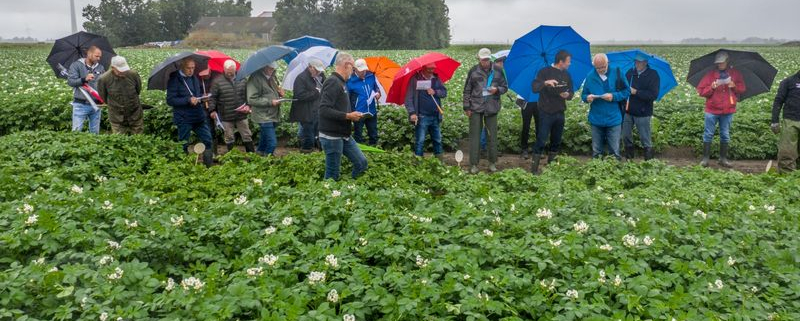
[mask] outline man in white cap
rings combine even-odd
[[[470,141],[469,160],[471,167],[470,172],[474,174],[479,172],[478,166],[479,160],[480,136],[485,127],[487,131],[489,167],[490,172],[497,171],[496,165],[497,159],[497,115],[501,107],[501,96],[508,91],[508,87],[504,71],[493,63],[491,58],[492,52],[487,48],[481,48],[478,53],[479,63],[468,72],[463,92],[463,109],[469,120],[469,137]]]
[[[100,76],[97,85],[98,94],[107,104],[108,108],[109,120],[114,134],[142,134],[143,130],[143,112],[139,97],[142,90],[142,82],[138,73],[130,68],[125,58],[121,56],[116,56],[111,59],[111,69]]]
[[[248,79],[246,87],[247,97],[247,104],[251,107],[252,113],[252,120],[259,125],[260,129],[259,138],[259,143],[256,150],[257,154],[264,156],[269,155],[273,155],[277,145],[276,128],[280,120],[280,109],[281,99],[283,95],[277,84],[277,78],[274,73],[278,66],[276,62],[272,62],[261,70],[253,73]]]
[[[725,51],[720,51],[716,54],[715,63],[717,68],[710,71],[706,74],[697,87],[698,94],[706,99],[705,114],[705,127],[703,137],[703,158],[700,165],[707,168],[710,158],[710,149],[718,122],[720,131],[720,146],[719,165],[726,167],[732,166],[728,159],[730,136],[730,129],[738,100],[739,95],[743,94],[746,90],[742,74],[730,65],[729,54]]]
[[[235,138],[234,133],[238,131],[242,139],[246,152],[254,152],[254,145],[252,139],[252,135],[249,126],[248,115],[251,109],[246,104],[246,83],[244,79],[238,80],[235,79],[237,66],[235,61],[229,59],[224,62],[224,73],[214,78],[211,84],[209,104],[210,117],[215,120],[218,118],[223,125],[224,137],[228,152],[234,148]]]
[[[351,106],[353,111],[357,111],[365,115],[360,120],[354,123],[354,139],[359,143],[365,143],[363,136],[363,129],[365,125],[369,139],[366,143],[371,146],[376,146],[378,139],[377,103],[380,98],[380,90],[375,75],[368,68],[366,61],[363,59],[357,59],[354,64],[354,74],[348,80],[347,87],[350,97]]]
[[[322,85],[325,80],[325,76],[324,72],[326,68],[325,64],[320,60],[316,58],[311,58],[307,69],[296,78],[293,85],[293,99],[291,106],[289,117],[289,122],[299,122],[299,128],[298,133],[300,144],[300,149],[301,153],[310,153],[316,145],[316,138],[318,134],[318,116]]]

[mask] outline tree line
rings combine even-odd
[[[285,40],[305,35],[313,35],[331,40],[337,47],[352,49],[430,49],[447,47],[450,41],[449,10],[444,0],[279,0],[276,5],[275,17],[277,25],[276,38]]]
[[[89,32],[101,34],[107,37],[113,46],[120,46],[139,45],[147,42],[183,39],[194,24],[203,16],[250,16],[252,9],[251,1],[247,0],[101,0],[98,5],[88,5],[82,9],[82,16],[88,20],[82,26]]]

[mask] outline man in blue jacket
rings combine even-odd
[[[609,73],[608,57],[602,53],[594,56],[593,63],[595,70],[590,72],[585,81],[581,97],[583,101],[590,104],[588,120],[591,125],[592,135],[592,156],[597,159],[603,155],[605,145],[607,144],[611,153],[617,160],[621,160],[619,148],[622,119],[622,113],[619,103],[625,101],[629,96],[630,92],[628,83],[622,75],[618,67]]]
[[[406,93],[404,105],[409,115],[410,122],[415,125],[415,155],[423,157],[425,138],[429,133],[433,144],[435,158],[436,157],[441,160],[443,155],[442,138],[440,127],[442,119],[442,114],[440,109],[441,103],[441,99],[447,97],[447,90],[435,72],[436,65],[432,63],[423,67],[418,73],[410,77]],[[423,84],[426,88],[417,87]]]
[[[373,146],[377,144],[378,138],[377,111],[377,103],[380,98],[380,92],[375,75],[369,71],[365,59],[357,59],[354,64],[354,74],[348,80],[347,84],[352,110],[362,113],[365,116],[359,121],[354,123],[354,139],[359,143],[364,143],[363,132],[364,125],[366,125],[368,137],[369,137],[368,145]]]
[[[653,158],[653,148],[651,134],[651,120],[653,113],[653,107],[654,101],[659,97],[660,83],[660,77],[656,71],[648,67],[648,58],[640,54],[635,57],[635,67],[626,72],[625,78],[630,82],[630,96],[626,106],[626,110],[622,127],[623,136],[625,147],[625,158],[629,160],[634,158],[633,126],[635,126],[638,130],[640,141],[644,149],[645,154],[644,156],[645,160],[649,160]]]
[[[189,140],[192,130],[196,134],[206,149],[203,154],[203,162],[207,167],[213,165],[212,138],[207,121],[208,117],[201,103],[202,91],[200,81],[195,74],[196,62],[190,58],[186,58],[180,62],[180,70],[176,71],[171,74],[168,82],[166,99],[169,106],[173,107],[173,120],[178,130],[178,139],[183,142],[183,150],[188,153]]]

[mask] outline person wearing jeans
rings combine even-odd
[[[82,131],[84,121],[89,120],[89,132],[95,134],[99,134],[101,116],[102,112],[97,106],[99,99],[99,95],[96,91],[99,78],[105,71],[104,66],[99,63],[102,55],[102,50],[92,45],[86,52],[86,58],[82,58],[75,61],[69,66],[67,77],[67,84],[73,88],[72,117],[72,131]],[[97,96],[92,95],[93,91]]]
[[[360,120],[363,116],[361,112],[352,111],[346,86],[347,79],[353,74],[354,60],[352,55],[341,51],[336,55],[335,66],[335,71],[322,85],[319,115],[319,133],[320,143],[325,154],[325,172],[324,179],[333,179],[338,181],[340,177],[341,157],[345,156],[353,164],[351,177],[355,179],[366,171],[368,166],[367,160],[352,136],[352,123]]]
[[[354,138],[359,143],[364,143],[363,132],[365,126],[367,130],[368,138],[367,144],[371,146],[377,145],[378,139],[378,113],[377,106],[378,102],[381,97],[380,90],[375,74],[368,70],[368,65],[364,59],[357,59],[354,65],[354,74],[347,80],[347,87],[352,110],[360,112],[367,116],[354,123]]]
[[[634,158],[634,152],[633,129],[634,127],[638,130],[640,141],[644,149],[644,156],[645,160],[649,160],[654,157],[651,133],[651,120],[653,113],[654,100],[658,99],[660,92],[660,78],[657,72],[649,67],[648,62],[649,58],[642,54],[638,54],[634,57],[634,61],[635,66],[626,72],[625,78],[630,81],[630,95],[626,105],[622,129],[625,149],[625,158],[629,160]]]
[[[571,54],[565,50],[561,50],[556,54],[554,63],[538,71],[536,77],[531,84],[532,92],[540,94],[538,103],[527,103],[526,109],[534,108],[532,112],[535,124],[536,141],[533,150],[533,160],[531,170],[532,174],[538,174],[540,161],[549,139],[548,164],[554,161],[560,149],[565,123],[566,102],[574,97],[574,85],[571,77],[567,70],[571,64]]]
[[[425,138],[429,133],[433,145],[435,157],[441,160],[443,154],[441,130],[440,129],[442,117],[439,107],[441,104],[441,99],[447,97],[447,90],[439,78],[435,73],[436,65],[432,63],[423,67],[418,73],[410,77],[406,93],[405,101],[404,105],[409,115],[410,122],[415,125],[415,144],[414,149],[415,155],[422,157],[424,153]],[[430,88],[422,89],[417,89],[418,84],[426,84],[430,81]]]
[[[720,128],[720,148],[719,165],[726,167],[732,166],[728,159],[730,136],[730,129],[738,100],[740,95],[746,92],[746,88],[743,76],[740,72],[729,65],[729,54],[725,51],[719,51],[715,57],[716,68],[708,72],[702,79],[697,87],[697,91],[700,96],[706,98],[705,113],[705,125],[703,137],[703,158],[700,165],[707,168],[710,158],[710,148],[718,123]]]
[[[583,101],[590,104],[588,120],[591,125],[592,143],[592,158],[600,158],[604,153],[606,144],[610,153],[618,160],[622,160],[619,147],[620,141],[621,126],[623,119],[619,103],[627,100],[630,93],[630,87],[618,67],[609,72],[608,57],[601,53],[594,56],[593,60],[594,70],[590,72],[584,83],[584,88],[581,95]]]
[[[247,103],[251,106],[252,112],[252,120],[259,125],[260,129],[259,139],[259,143],[256,149],[256,153],[263,156],[269,155],[273,155],[277,145],[275,129],[280,119],[280,99],[283,95],[283,91],[278,88],[276,78],[274,73],[277,68],[277,62],[272,62],[260,70],[255,72],[248,78],[246,87]]]

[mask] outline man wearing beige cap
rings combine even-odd
[[[291,106],[289,117],[289,122],[299,122],[299,127],[298,134],[300,143],[301,153],[311,153],[316,144],[316,138],[318,134],[318,116],[322,85],[325,80],[325,73],[326,65],[320,60],[316,58],[311,58],[308,63],[309,65],[307,69],[297,76],[293,85],[293,99]]]
[[[468,72],[463,92],[463,109],[469,120],[469,137],[470,141],[469,160],[471,167],[470,172],[474,174],[479,172],[478,166],[479,160],[480,138],[481,133],[486,127],[488,142],[489,170],[493,172],[497,171],[496,165],[497,159],[497,118],[501,105],[501,97],[508,89],[506,78],[503,69],[495,65],[492,61],[492,52],[487,48],[481,48],[478,53],[479,63]]]
[[[107,103],[109,119],[114,134],[142,134],[143,130],[143,112],[139,97],[142,89],[142,84],[141,79],[138,73],[130,68],[125,58],[121,56],[116,56],[111,59],[111,69],[100,76],[97,86],[98,93],[103,100]]]
[[[378,139],[377,103],[380,98],[380,90],[375,75],[368,68],[366,61],[363,59],[357,59],[354,64],[354,74],[348,79],[347,86],[352,110],[362,113],[365,116],[360,120],[354,123],[354,139],[359,143],[366,143],[371,146],[376,146]],[[363,128],[366,126],[369,141],[365,141],[363,137]]]

